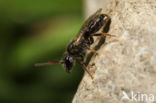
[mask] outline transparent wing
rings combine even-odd
[[[102,8],[99,9],[86,20],[82,26],[79,32],[75,38],[74,41],[75,39],[75,43],[73,44],[77,45],[81,39],[81,38],[86,30],[88,29],[88,23],[92,20],[98,15],[101,14]]]

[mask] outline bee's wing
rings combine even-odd
[[[86,30],[88,29],[88,23],[98,15],[101,13],[102,9],[101,7],[100,9],[98,9],[95,13],[90,16],[89,17],[84,23],[81,28],[75,39],[75,44],[78,44],[81,39],[81,38]]]
[[[88,17],[87,21],[86,19],[81,29],[87,26],[90,21],[98,15],[101,14],[102,8],[101,8],[99,9],[95,12],[95,13]]]

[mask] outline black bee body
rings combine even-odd
[[[58,62],[54,62],[54,61],[46,63],[40,63],[35,65],[38,66],[42,66],[52,64],[63,64],[65,68],[66,72],[70,72],[73,66],[75,61],[77,61],[90,76],[93,80],[93,77],[86,68],[84,63],[83,62],[83,56],[86,52],[86,50],[90,50],[90,51],[95,53],[96,52],[95,50],[90,48],[90,46],[94,43],[94,39],[93,36],[114,36],[106,33],[106,29],[108,32],[108,30],[107,26],[110,25],[110,21],[111,19],[105,14],[101,13],[102,9],[100,9],[96,12],[86,20],[77,36],[71,41],[67,47],[67,49],[62,60]]]
[[[88,19],[82,27],[79,33],[72,41],[67,47],[67,52],[66,52],[62,61],[64,61],[64,65],[66,69],[67,72],[70,72],[75,61],[75,60],[78,61],[83,61],[83,55],[86,51],[86,50],[90,48],[90,47],[94,42],[93,34],[95,34],[96,37],[96,32],[97,32],[101,29],[103,29],[105,25],[110,19],[107,15],[99,13],[101,12],[101,9],[99,10],[92,16]]]

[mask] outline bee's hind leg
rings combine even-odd
[[[92,34],[92,36],[109,36],[116,37],[116,36],[111,34],[105,33],[99,33],[95,34]]]
[[[87,49],[91,52],[97,55],[98,55],[97,51],[94,49],[87,46]]]
[[[95,49],[89,48],[88,48],[90,51],[91,52],[97,55],[98,55],[97,51]]]

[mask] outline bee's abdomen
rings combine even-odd
[[[88,28],[84,34],[85,38],[88,38],[91,34],[95,33],[100,30],[103,26],[105,23],[106,25],[109,19],[109,17],[108,16],[104,14],[101,14],[99,15],[89,22],[88,27]]]

